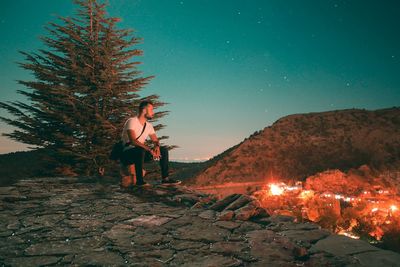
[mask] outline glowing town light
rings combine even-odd
[[[378,208],[372,208],[371,212],[375,212],[378,211]]]
[[[396,211],[398,209],[397,206],[393,205],[391,205],[390,208],[392,212]]]
[[[281,187],[275,184],[271,184],[270,187],[270,191],[272,195],[280,195],[283,193],[284,189]]]
[[[300,198],[304,199],[313,197],[313,191],[311,190],[304,190],[299,194],[299,198]]]

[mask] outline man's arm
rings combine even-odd
[[[136,134],[135,136],[134,130],[128,129],[127,131],[128,137],[130,141],[131,144],[135,146],[139,146],[148,151],[151,152],[151,149],[147,146],[144,144],[140,142],[136,139]]]
[[[155,133],[153,134],[151,134],[149,135],[152,141],[155,145],[157,147],[161,146],[160,145],[159,141]]]
[[[156,155],[156,157],[160,157],[160,144],[158,139],[155,133],[153,134],[151,134],[149,135],[153,143],[155,144],[154,151]]]

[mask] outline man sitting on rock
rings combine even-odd
[[[161,183],[165,185],[173,185],[180,184],[180,181],[169,178],[169,160],[168,149],[164,146],[160,146],[159,142],[152,124],[148,121],[154,117],[153,104],[151,101],[142,101],[139,106],[139,110],[138,116],[128,119],[124,125],[121,138],[125,146],[122,156],[121,161],[123,172],[126,172],[133,169],[133,164],[135,169],[136,179],[136,186],[149,186],[149,184],[144,182],[143,178],[144,172],[143,168],[144,162],[148,162],[152,160],[160,160],[161,174]],[[155,147],[151,148],[145,144],[145,140],[149,135]],[[133,175],[132,171],[130,174]]]

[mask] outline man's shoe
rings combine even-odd
[[[181,181],[179,180],[177,180],[170,178],[167,177],[167,178],[162,179],[161,184],[164,185],[177,185],[181,184]]]
[[[143,183],[137,183],[136,186],[142,188],[146,188],[151,187],[151,184],[145,182]]]

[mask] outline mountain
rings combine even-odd
[[[278,120],[270,126],[254,133],[239,144],[227,150],[206,164],[207,168],[187,183],[200,186],[218,184],[229,182],[241,182],[258,181],[279,179],[284,181],[295,180],[302,180],[311,175],[330,169],[337,169],[345,171],[365,164],[376,170],[383,170],[400,169],[400,107],[389,108],[371,111],[358,109],[338,110],[325,112],[289,115]]]

